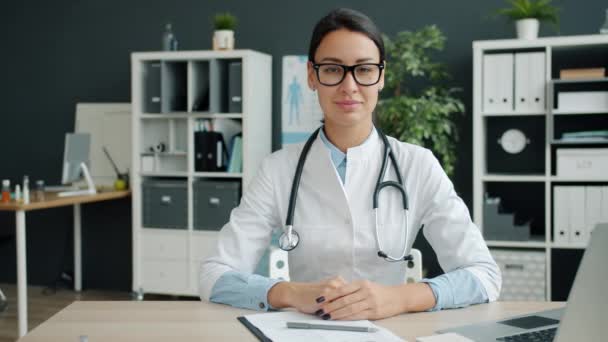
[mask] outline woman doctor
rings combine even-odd
[[[271,241],[272,230],[285,228],[293,180],[305,144],[288,146],[266,158],[230,218],[219,234],[219,242],[210,257],[202,263],[199,282],[201,299],[246,308],[262,310],[291,307],[306,313],[313,313],[325,319],[342,320],[379,319],[408,312],[453,308],[497,300],[501,285],[501,275],[477,227],[472,223],[466,206],[454,191],[453,185],[429,150],[387,137],[388,147],[371,120],[384,80],[385,52],[380,32],[369,18],[354,10],[336,9],[320,20],[314,29],[309,49],[308,86],[317,93],[324,116],[324,125],[312,140],[303,165],[293,213],[293,230],[281,238],[286,242],[300,241],[289,253],[290,282],[251,274]],[[403,259],[404,246],[408,252],[420,229],[433,248],[445,274],[416,283],[404,283],[406,264]],[[374,196],[383,162],[387,164],[382,181],[397,181],[401,176],[407,198],[394,186],[384,187],[379,194],[375,213]],[[387,158],[390,149],[395,159]]]

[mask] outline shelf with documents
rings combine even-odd
[[[608,139],[595,139],[573,140],[569,140],[555,139],[557,140],[553,140],[549,143],[552,145],[599,145],[608,144]]]
[[[604,110],[600,110],[596,111],[590,110],[579,111],[575,110],[556,110],[552,111],[553,116],[554,115],[589,115],[594,114],[592,115],[603,114],[608,114],[608,109]]]
[[[485,112],[480,115],[487,117],[508,116],[545,116],[546,112],[545,111],[539,112],[534,111],[532,112]]]
[[[555,79],[551,80],[552,83],[557,84],[580,84],[595,83],[599,83],[608,82],[608,78],[593,78],[589,79]]]
[[[586,245],[577,245],[563,244],[553,243],[552,245],[551,243],[551,248],[556,249],[585,249],[586,247]]]
[[[243,177],[243,173],[239,173],[219,172],[194,172],[193,175],[195,177],[217,178],[241,178]]]
[[[198,271],[200,263],[214,246],[219,229],[227,222],[232,209],[238,205],[243,189],[247,188],[264,157],[271,153],[272,56],[250,50],[227,51],[189,51],[132,53],[131,57],[133,124],[133,140],[140,152],[134,155],[131,181],[133,194],[133,290],[141,295],[147,293],[198,296]]]
[[[499,174],[486,174],[482,176],[482,180],[488,182],[495,182],[499,181],[504,182],[542,182],[546,180],[546,176],[542,175],[521,175]]]
[[[546,244],[544,240],[536,242],[534,241],[516,242],[518,241],[506,241],[486,240],[488,247],[492,247],[515,248],[523,248],[538,249],[542,248],[542,249],[546,248]]]
[[[574,68],[608,69],[608,35],[588,35],[582,36],[540,38],[533,41],[509,40],[475,41],[473,46],[473,219],[483,233],[491,249],[509,249],[509,254],[525,253],[533,249],[542,250],[545,262],[545,299],[566,300],[552,295],[557,286],[563,295],[562,284],[554,284],[551,279],[562,279],[551,272],[565,272],[553,264],[552,250],[561,249],[580,250],[585,243],[556,241],[554,188],[566,186],[588,188],[608,186],[608,177],[573,176],[558,172],[558,159],[564,165],[564,156],[576,159],[571,155],[584,151],[601,154],[602,148],[608,148],[608,142],[603,136],[608,129],[608,111],[602,104],[608,91],[608,77],[589,79],[560,79],[560,71],[567,69],[571,76]],[[578,210],[596,219],[608,221],[608,217],[597,217],[598,207],[597,203],[592,210],[587,207]],[[530,222],[530,237],[526,240],[521,221]],[[599,201],[578,198],[578,205]],[[500,236],[501,230],[506,238],[490,239],[486,235]],[[583,104],[577,106],[576,99],[589,99]],[[604,201],[603,210],[608,214],[608,201]],[[510,219],[504,215],[513,215],[513,223],[509,225]],[[580,165],[590,165],[583,158]],[[582,231],[591,229],[586,225]]]

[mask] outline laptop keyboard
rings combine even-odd
[[[529,332],[497,338],[498,341],[502,341],[511,342],[511,341],[516,342],[522,341],[523,342],[550,342],[554,339],[557,329],[555,326],[554,328],[550,328],[533,332]]]

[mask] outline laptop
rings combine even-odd
[[[506,320],[486,322],[441,330],[440,333],[454,332],[474,340],[482,342],[491,341],[552,341],[556,342],[575,341],[581,342],[588,341],[602,341],[606,340],[605,334],[600,335],[601,331],[606,332],[608,328],[608,292],[608,264],[608,224],[598,224],[592,233],[590,243],[584,254],[565,308],[545,311],[513,317]]]

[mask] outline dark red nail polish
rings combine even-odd
[[[319,303],[321,303],[325,301],[325,299],[322,295],[321,297],[316,298],[316,302]]]
[[[323,320],[329,320],[331,318],[330,314],[325,314],[321,316]]]
[[[324,313],[323,309],[320,309],[316,311],[315,314],[316,316],[320,316],[324,314]]]

